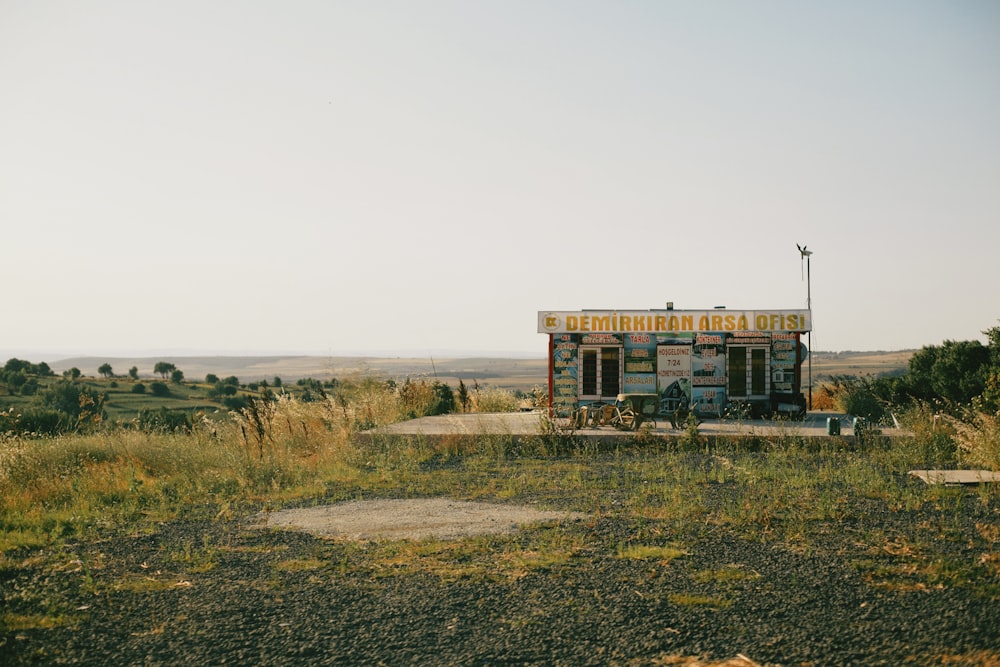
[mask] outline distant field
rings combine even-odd
[[[906,350],[902,351],[850,352],[814,352],[812,362],[813,381],[817,382],[834,375],[874,376],[899,373],[907,369],[909,360],[916,350]]]
[[[220,377],[235,376],[242,382],[271,381],[277,375],[288,385],[301,378],[314,378],[318,380],[339,379],[369,375],[405,380],[434,379],[456,387],[460,379],[470,386],[474,383],[524,391],[547,381],[547,360],[543,358],[533,359],[493,358],[398,358],[374,357],[269,356],[252,357],[232,356],[175,357],[166,356],[137,358],[79,357],[47,362],[57,375],[76,366],[85,376],[98,377],[97,367],[109,362],[117,375],[125,375],[134,365],[142,379],[159,379],[152,369],[159,360],[172,363],[183,372],[186,382],[202,381],[209,372]]]
[[[110,362],[116,374],[123,375],[134,365],[143,379],[156,379],[153,368],[158,361],[173,363],[184,375],[187,382],[200,382],[210,373],[222,377],[235,376],[245,383],[263,380],[271,381],[277,375],[286,385],[307,377],[319,380],[338,379],[369,375],[406,380],[435,379],[455,387],[460,379],[470,387],[475,383],[522,391],[547,384],[547,360],[541,357],[534,359],[481,357],[465,358],[421,358],[289,356],[194,356],[183,357],[110,358],[106,357],[80,357],[48,362],[57,375],[72,367],[78,368],[87,376],[96,377],[99,365]],[[914,350],[899,351],[835,352],[814,352],[812,362],[813,379],[817,383],[833,375],[878,375],[904,371]]]

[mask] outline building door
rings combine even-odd
[[[593,400],[614,401],[621,391],[622,361],[621,347],[582,346],[579,353],[580,357],[579,365],[580,375],[580,399]]]
[[[727,351],[728,363],[728,396],[730,400],[760,399],[769,396],[769,348],[765,346],[730,346]]]

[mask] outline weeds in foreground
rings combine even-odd
[[[806,545],[822,524],[851,519],[854,497],[875,499],[896,511],[913,509],[934,498],[938,490],[900,483],[900,472],[925,463],[928,450],[937,447],[933,432],[856,450],[839,445],[806,446],[792,431],[785,437],[748,443],[745,438],[707,444],[692,420],[676,447],[645,432],[609,450],[555,429],[524,437],[501,434],[461,436],[435,441],[357,433],[358,419],[379,421],[385,414],[374,390],[356,406],[336,398],[306,403],[283,397],[264,410],[237,413],[225,420],[200,419],[189,432],[151,433],[130,429],[46,438],[7,438],[0,445],[0,550],[49,544],[85,532],[167,520],[212,506],[210,516],[232,516],[241,505],[277,505],[310,499],[343,500],[359,493],[400,496],[448,496],[467,499],[515,500],[526,497],[570,509],[598,513],[622,513],[656,522],[737,527],[762,540],[777,537]],[[985,415],[966,425],[948,424],[962,440],[963,458],[990,452],[998,431],[997,418]],[[995,502],[995,492],[982,488],[983,502]]]

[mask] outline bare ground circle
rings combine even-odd
[[[444,498],[355,501],[317,507],[285,509],[262,515],[261,527],[268,527],[303,530],[318,536],[359,540],[392,539],[423,539],[427,538],[452,539],[481,534],[512,533],[525,524],[545,522],[574,521],[582,520],[587,515],[575,512],[546,511],[524,506],[461,501]]]

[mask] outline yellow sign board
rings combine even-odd
[[[714,309],[710,310],[586,311],[538,311],[538,333],[563,334],[625,333],[642,332],[652,333],[753,331],[764,332],[806,332],[811,330],[811,310],[733,310]]]

